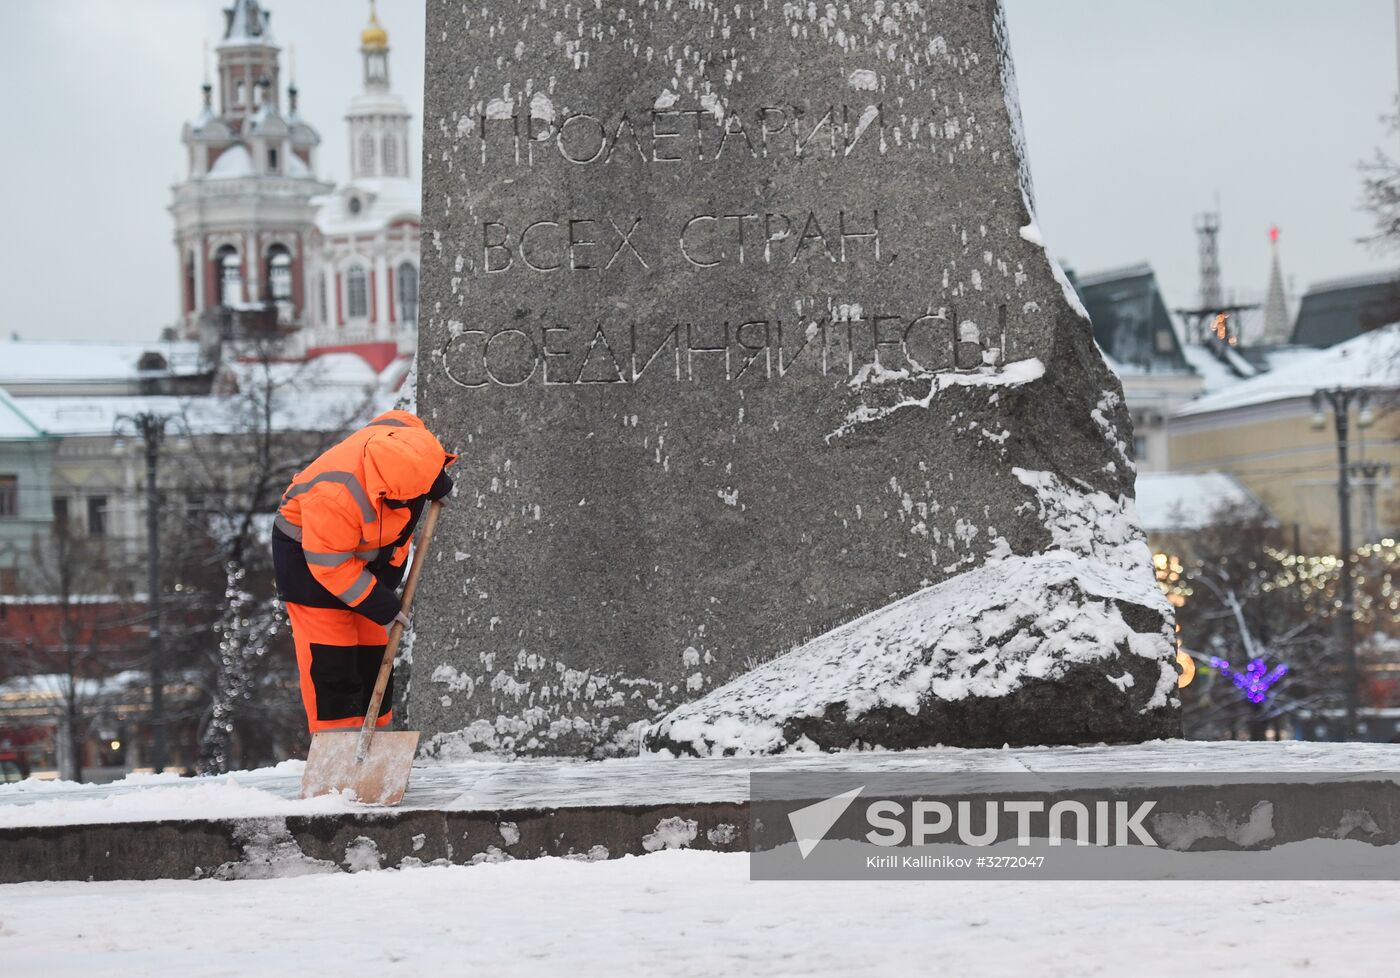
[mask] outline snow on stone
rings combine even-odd
[[[849,87],[857,91],[877,91],[879,86],[879,77],[875,71],[867,69],[855,69],[850,74],[848,80]]]
[[[664,849],[680,849],[688,847],[696,837],[698,829],[696,820],[671,817],[660,821],[653,832],[643,837],[642,846],[648,853]]]
[[[414,766],[407,795],[398,810],[497,811],[611,805],[742,802],[748,799],[752,771],[848,771],[852,757],[840,754],[789,754],[775,757],[668,758],[650,754],[595,762],[553,758],[480,759],[447,763],[419,760]],[[0,786],[0,828],[121,822],[247,818],[265,828],[292,815],[375,812],[336,796],[298,800],[304,761],[286,761],[273,768],[188,779],[173,775],[132,775],[107,785],[33,779]],[[861,768],[887,774],[954,772],[1227,772],[1400,772],[1400,745],[1359,743],[1158,741],[1132,745],[987,749],[934,748],[861,754]]]
[[[783,729],[790,719],[821,716],[830,704],[845,703],[847,717],[857,718],[878,708],[899,707],[914,715],[933,702],[1008,695],[1030,679],[1056,679],[1074,665],[1117,659],[1120,648],[1158,663],[1158,680],[1145,708],[1164,708],[1175,693],[1175,672],[1170,663],[1171,636],[1137,634],[1124,620],[1114,601],[1170,612],[1151,571],[1151,555],[1137,526],[1132,501],[1070,488],[1050,473],[1014,469],[1012,474],[1037,494],[1041,521],[1052,533],[1053,547],[1042,554],[991,556],[985,564],[908,596],[835,629],[679,708],[650,729],[656,739],[687,746],[700,755],[767,754],[791,748]],[[1123,690],[1122,680],[1106,676]],[[1076,600],[1076,590],[1091,600]]]
[[[33,805],[0,804],[0,829],[35,824],[58,825],[159,821],[178,819],[257,818],[289,815],[289,801],[276,794],[240,783],[236,777],[225,779],[204,779],[193,785],[153,783],[140,786],[139,790],[126,793],[110,793],[102,797],[66,797],[61,787],[38,791]],[[324,796],[294,804],[292,812],[305,815],[347,811],[359,806],[334,796]]]
[[[852,387],[876,386],[911,379],[930,382],[929,391],[924,397],[906,398],[892,405],[877,407],[862,405],[849,413],[841,427],[827,435],[827,440],[841,437],[862,425],[878,421],[907,408],[930,409],[939,392],[956,387],[1015,387],[1034,382],[1044,376],[1045,367],[1038,358],[1027,359],[1006,364],[1003,368],[972,371],[948,371],[927,375],[912,374],[906,370],[889,370],[878,364],[867,364],[849,381]]]

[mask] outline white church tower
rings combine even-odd
[[[410,133],[411,115],[404,100],[390,89],[390,41],[371,0],[369,22],[360,37],[364,89],[352,99],[347,114],[351,180],[318,200],[318,230],[313,288],[316,300],[310,316],[314,325],[308,352],[354,351],[379,370],[416,348],[417,331],[421,206],[421,185],[415,172]]]
[[[218,103],[215,107],[213,84],[205,78],[201,113],[184,127],[182,138],[188,152],[188,176],[173,188],[172,206],[181,285],[179,331],[184,337],[204,339],[211,346],[252,333],[288,336],[310,322],[308,262],[315,235],[313,199],[332,189],[314,176],[319,135],[298,116],[296,88],[290,85],[285,115],[280,98],[280,51],[271,31],[271,14],[256,0],[236,0],[225,12],[225,32],[217,47]]]

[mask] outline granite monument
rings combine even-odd
[[[1134,515],[1130,420],[1080,304],[1039,238],[1002,8],[997,0],[826,3],[429,0],[424,163],[424,324],[419,351],[419,411],[460,459],[455,493],[418,600],[409,713],[433,752],[498,751],[597,756],[649,749],[698,754],[814,749],[1135,741],[1178,732],[1172,621]]]

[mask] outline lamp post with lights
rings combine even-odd
[[[1351,491],[1349,456],[1350,411],[1354,404],[1357,409],[1357,428],[1364,429],[1374,421],[1374,415],[1369,404],[1369,394],[1365,389],[1337,387],[1317,390],[1312,395],[1313,416],[1312,427],[1321,431],[1326,425],[1326,408],[1330,407],[1334,416],[1338,455],[1338,496],[1341,552],[1340,613],[1337,625],[1338,637],[1345,659],[1345,728],[1348,739],[1355,739],[1357,734],[1358,678],[1355,633],[1351,511]]]

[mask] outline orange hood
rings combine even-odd
[[[416,415],[402,411],[389,411],[377,417],[371,424],[372,432],[364,445],[363,454],[364,486],[371,499],[410,500],[426,494],[444,467],[456,461],[457,455],[445,451],[441,444]]]

